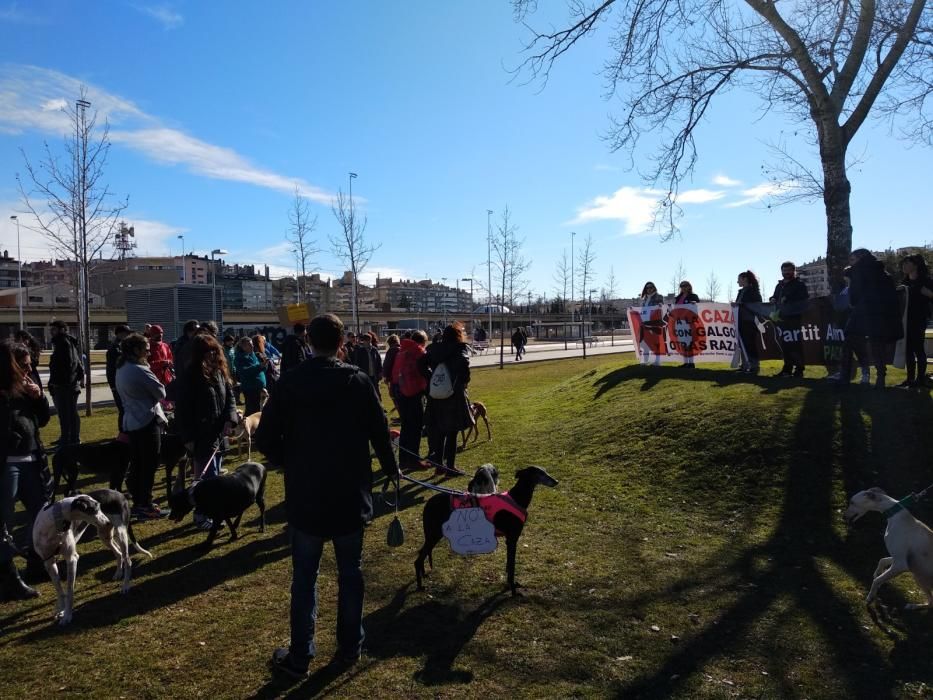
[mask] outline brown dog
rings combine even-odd
[[[488,419],[487,407],[481,402],[477,401],[470,404],[470,410],[474,419],[474,424],[464,431],[461,431],[462,441],[461,450],[464,449],[469,438],[472,432],[474,443],[478,438],[479,431],[478,428],[478,422],[481,418],[487,430],[488,439],[491,440],[491,431]]]
[[[266,389],[262,389],[260,397],[260,411],[244,417],[241,416],[238,424],[235,429],[234,435],[237,442],[237,454],[238,460],[242,455],[243,443],[246,442],[248,455],[246,460],[251,461],[251,454],[252,438],[258,428],[261,419],[262,411],[269,398],[269,394]]]

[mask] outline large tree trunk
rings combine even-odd
[[[844,287],[843,271],[847,264],[852,244],[852,231],[850,202],[851,186],[846,174],[846,149],[841,128],[837,124],[835,116],[829,116],[821,121],[817,121],[820,144],[821,163],[824,175],[824,190],[823,194],[827,225],[827,263],[831,292],[836,293]]]

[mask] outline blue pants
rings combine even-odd
[[[41,472],[40,462],[31,462],[27,463],[10,463],[0,466],[0,519],[12,535],[15,513],[15,505],[17,498],[25,505],[27,516],[27,524],[21,545],[28,549],[32,549],[32,524],[38,512],[47,502],[46,489]]]
[[[307,534],[293,527],[289,527],[292,549],[293,577],[291,592],[290,618],[291,636],[290,654],[296,662],[309,662],[316,654],[314,638],[317,615],[317,589],[316,584],[321,556],[326,538]],[[355,532],[332,539],[338,572],[337,642],[339,655],[353,656],[359,653],[364,637],[362,619],[364,584],[361,566],[363,534],[362,528]]]

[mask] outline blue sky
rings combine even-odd
[[[229,249],[229,261],[269,265],[281,275],[294,267],[284,235],[294,186],[308,195],[318,219],[316,268],[328,276],[341,272],[326,239],[338,230],[328,202],[354,171],[354,194],[368,218],[367,237],[380,245],[365,276],[485,278],[487,208],[499,213],[507,203],[524,238],[531,291],[553,296],[555,263],[576,230],[577,241],[591,233],[597,255],[595,289],[602,288],[613,267],[619,296],[635,295],[648,278],[666,290],[679,263],[698,290],[714,270],[726,295],[734,293],[736,273],[751,267],[770,288],[784,258],[804,262],[825,252],[825,220],[821,202],[766,208],[761,167],[770,157],[765,144],[786,136],[805,155],[806,143],[793,139],[794,126],[777,115],[762,117],[755,97],[735,92],[716,105],[699,135],[700,158],[693,181],[686,184],[680,234],[665,243],[643,226],[652,196],[621,154],[611,154],[601,137],[614,103],[605,101],[598,69],[607,54],[605,30],[579,46],[557,65],[546,88],[512,81],[508,69],[519,64],[525,32],[504,0],[383,2],[169,3],[106,1],[92,3],[0,2],[0,211],[21,212],[14,175],[24,169],[20,148],[36,161],[44,139],[58,150],[65,128],[58,106],[73,102],[82,84],[95,108],[110,121],[113,144],[107,178],[113,190],[131,197],[126,217],[139,233],[139,254],[179,253],[183,233],[187,250]],[[886,123],[868,122],[851,147],[864,161],[852,172],[854,245],[877,248],[933,242],[933,206],[929,195],[930,151],[893,138]],[[23,231],[23,258],[47,258],[45,242]],[[15,231],[5,214],[0,219],[0,245],[15,254]],[[538,25],[562,18],[564,4],[555,2],[532,18]]]

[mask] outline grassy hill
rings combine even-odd
[[[287,642],[290,571],[280,473],[270,475],[268,529],[260,536],[249,510],[238,543],[221,542],[206,556],[194,548],[206,536],[186,524],[143,523],[135,530],[155,559],[136,558],[133,589],[125,598],[111,580],[113,560],[98,543],[83,544],[73,624],[63,631],[51,624],[54,594],[50,583],[42,583],[40,600],[0,607],[0,697],[92,694],[103,697],[309,697],[313,695],[407,697],[930,697],[932,672],[933,611],[901,612],[904,603],[921,599],[911,578],[901,577],[881,591],[882,606],[870,612],[862,602],[883,547],[880,516],[867,516],[848,533],[840,517],[850,493],[878,484],[899,497],[932,482],[933,406],[928,393],[853,388],[842,393],[816,380],[745,379],[725,369],[640,368],[617,356],[474,370],[470,395],[488,404],[494,440],[482,438],[458,458],[466,470],[488,461],[498,465],[506,489],[516,468],[540,464],[561,482],[558,489],[537,491],[518,553],[517,578],[527,588],[518,600],[504,594],[504,545],[493,555],[460,559],[439,544],[425,593],[414,590],[412,562],[421,543],[420,512],[427,492],[408,486],[402,497],[405,546],[390,550],[384,540],[392,515],[384,508],[368,532],[365,548],[367,657],[349,672],[339,672],[326,665],[333,648],[336,585],[332,553],[325,554],[319,585],[318,659],[311,680],[294,690],[271,680],[264,664],[274,646]],[[86,421],[85,436],[113,434],[114,414],[106,412]],[[105,475],[90,475],[81,482],[88,488],[104,483]],[[444,482],[462,488],[465,477]],[[929,505],[918,514],[932,521]]]

